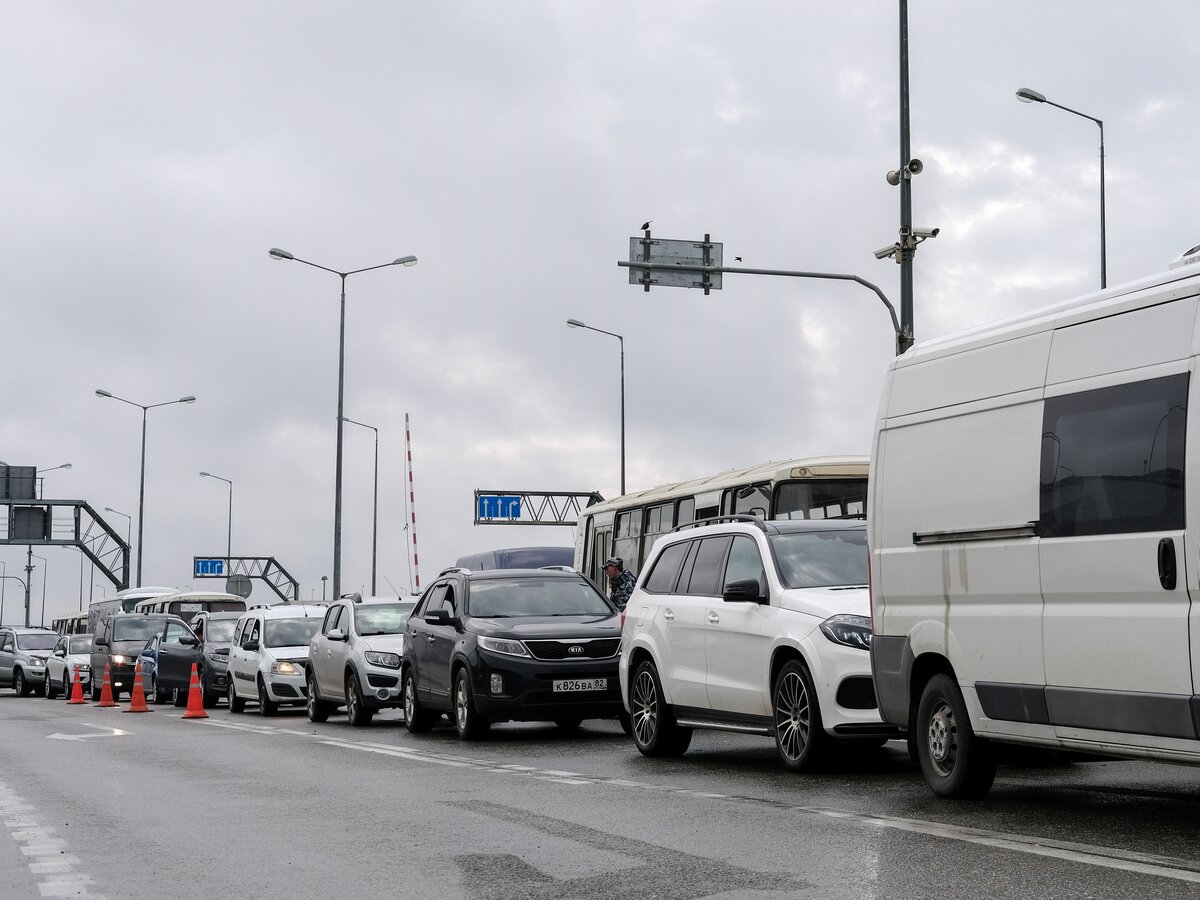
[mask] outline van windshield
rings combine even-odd
[[[842,531],[795,532],[770,535],[769,539],[780,577],[786,588],[805,588],[856,585],[866,586],[868,581],[868,552],[865,528]]]

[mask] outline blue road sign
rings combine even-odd
[[[225,574],[225,559],[210,559],[194,558],[194,577],[223,577]]]
[[[479,495],[478,500],[478,519],[519,519],[521,515],[521,497],[517,495]]]

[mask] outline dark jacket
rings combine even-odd
[[[636,575],[624,569],[618,576],[610,579],[610,597],[619,609],[624,609],[632,594],[636,583]]]

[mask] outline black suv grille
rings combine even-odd
[[[545,660],[590,659],[606,659],[615,656],[620,647],[620,638],[603,638],[599,639],[555,640],[528,640],[523,642],[535,658]]]

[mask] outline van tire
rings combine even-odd
[[[260,676],[258,680],[258,689],[259,711],[261,716],[270,717],[276,715],[279,707],[278,703],[270,698],[263,678]]]
[[[688,749],[692,736],[692,729],[679,726],[667,704],[655,663],[646,659],[637,668],[630,686],[630,705],[634,739],[639,752],[648,757],[680,756]]]
[[[921,768],[930,787],[937,796],[958,799],[976,799],[987,793],[995,779],[997,762],[990,742],[975,735],[961,691],[953,678],[945,674],[936,674],[925,684],[917,714],[917,739]]]
[[[228,691],[229,708],[232,713],[242,713],[245,708],[245,700],[239,697],[236,693],[233,682],[233,677],[231,672]]]
[[[829,743],[824,730],[814,685],[807,668],[800,660],[792,659],[781,668],[772,690],[772,712],[777,753],[784,766],[792,771],[810,771],[820,763]]]

